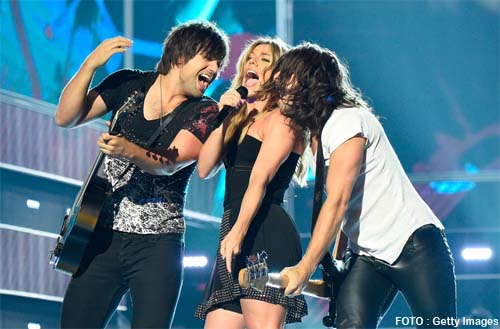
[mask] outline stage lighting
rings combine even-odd
[[[208,263],[208,261],[206,257],[204,256],[185,256],[183,259],[183,265],[185,268],[200,267],[205,267]]]
[[[472,247],[470,248],[464,248],[462,251],[462,258],[467,261],[482,261],[489,260],[492,256],[493,253],[491,249],[487,247]]]
[[[451,194],[460,193],[472,190],[476,187],[476,183],[469,181],[431,181],[429,184],[431,188],[439,194]]]
[[[40,202],[36,201],[37,200],[28,199],[26,203],[27,207],[29,208],[38,210],[40,206]]]

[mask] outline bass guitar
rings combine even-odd
[[[268,256],[264,250],[263,252],[247,257],[247,267],[240,270],[238,277],[239,285],[244,288],[253,288],[259,291],[263,291],[266,286],[284,289],[288,284],[288,277],[284,276],[283,277],[278,273],[269,273],[266,260]],[[330,299],[331,294],[330,294],[327,286],[323,280],[309,280],[302,291],[302,294],[326,300]]]
[[[64,217],[61,229],[54,248],[50,253],[50,263],[54,269],[70,275],[75,274],[78,269],[86,248],[94,231],[104,202],[109,192],[109,185],[106,179],[98,175],[99,170],[104,158],[104,154],[100,151],[91,168],[90,172],[83,184],[68,214]],[[110,134],[119,134],[119,129],[118,120],[123,114],[128,113],[141,106],[144,98],[144,94],[138,91],[134,91],[116,112],[110,125]]]

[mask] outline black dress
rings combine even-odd
[[[299,234],[293,221],[281,206],[285,192],[292,178],[299,158],[299,154],[291,153],[287,160],[281,165],[272,181],[268,185],[264,199],[256,215],[252,220],[243,242],[241,253],[236,256],[231,274],[227,271],[225,262],[220,255],[220,243],[229,232],[237,219],[244,194],[247,188],[251,172],[261,146],[261,142],[247,134],[241,144],[230,147],[225,163],[226,171],[226,180],[224,204],[224,213],[222,218],[220,236],[215,265],[206,289],[204,299],[197,309],[195,316],[204,320],[209,309],[221,307],[235,311],[234,307],[223,307],[224,304],[239,304],[239,298],[249,298],[282,305],[287,309],[286,323],[300,322],[302,317],[307,315],[307,306],[303,296],[291,297],[285,297],[282,290],[276,288],[266,287],[263,293],[251,288],[241,288],[238,283],[238,274],[240,270],[246,267],[246,257],[265,250],[268,256],[267,262],[270,272],[280,272],[284,267],[294,265],[302,258],[302,250]]]

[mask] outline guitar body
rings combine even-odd
[[[94,231],[96,225],[109,187],[107,180],[96,175],[94,175],[89,181],[79,203],[72,208],[77,212],[72,211],[65,217],[61,229],[60,235],[57,241],[56,247],[52,253],[53,258],[52,262],[55,269],[68,274],[75,274],[78,269],[86,248]]]
[[[98,221],[101,210],[109,189],[109,185],[107,180],[99,176],[98,172],[104,158],[104,154],[99,152],[90,172],[83,184],[69,213],[64,218],[60,233],[55,247],[50,253],[50,262],[54,269],[70,275],[74,274],[77,272],[84,254]],[[117,111],[110,125],[110,134],[118,134],[119,131],[117,122],[122,113],[130,112],[132,109],[142,105],[144,94],[134,90],[134,92]]]

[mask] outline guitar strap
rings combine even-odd
[[[158,128],[151,136],[147,142],[145,146],[147,148],[151,146],[154,143],[161,133],[177,115],[180,111],[182,109],[186,108],[188,104],[192,103],[194,99],[188,99],[176,107],[170,114],[164,118],[162,123]],[[168,144],[172,143],[168,140]]]
[[[186,120],[202,107],[207,105],[209,103],[216,103],[212,98],[205,96],[200,97],[202,98],[191,98],[185,101],[175,108],[164,120],[162,126],[158,128],[148,141],[146,147],[150,147],[156,140],[159,136],[162,131],[165,130],[164,133],[167,136],[165,145],[169,145],[171,143],[179,131],[181,129],[176,129],[173,127],[178,127],[178,125],[172,125],[167,128],[167,126],[175,117],[180,123]]]

